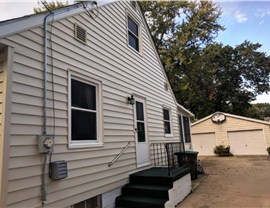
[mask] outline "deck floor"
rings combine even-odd
[[[176,180],[189,173],[190,173],[190,168],[183,166],[184,167],[179,167],[175,168],[172,170],[170,175],[169,176],[168,168],[164,167],[155,167],[145,170],[132,174],[137,176],[154,177],[158,177],[171,179]]]

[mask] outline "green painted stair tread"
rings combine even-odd
[[[123,195],[142,196],[161,198],[168,199],[168,190],[172,188],[171,186],[158,186],[154,185],[136,184],[128,184],[122,188],[122,193]]]
[[[143,189],[152,190],[156,190],[167,191],[173,187],[169,186],[165,186],[153,185],[137,184],[128,184],[124,187],[127,187],[137,189]]]
[[[127,196],[120,196],[116,198],[116,207],[120,207],[137,208],[164,208],[164,205],[167,201],[167,199],[163,199],[147,197],[143,197]]]
[[[175,169],[171,172],[171,175],[168,175],[168,169],[166,168],[158,168],[156,167],[141,171],[130,175],[130,183],[139,184],[158,185],[164,185],[171,186],[173,183],[175,181],[187,174],[190,173],[190,168],[188,167],[183,166]]]
[[[163,167],[157,168],[159,167],[154,167],[149,169],[140,171],[136,173],[130,174],[136,176],[160,177],[171,178],[178,177],[178,175],[180,175],[188,173],[190,170],[190,168],[185,166],[180,167],[176,168],[171,171],[171,175],[168,175],[168,169],[166,168],[161,168]]]

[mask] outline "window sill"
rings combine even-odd
[[[140,56],[141,57],[143,57],[142,50],[143,49],[139,49],[139,51],[138,51],[127,43],[127,45],[130,51],[132,51],[132,53],[133,53]]]
[[[69,143],[68,146],[69,149],[75,149],[90,148],[102,147],[105,145],[102,143]]]
[[[165,134],[165,137],[168,138],[173,138],[173,135],[171,134]]]

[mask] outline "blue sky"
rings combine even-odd
[[[216,3],[221,6],[222,12],[220,23],[226,27],[225,31],[219,33],[217,40],[226,44],[234,46],[241,43],[245,40],[249,40],[255,43],[262,43],[261,51],[267,52],[268,55],[270,55],[270,40],[269,42],[270,34],[270,1],[258,1],[248,2],[240,1],[238,2],[220,2]]]
[[[231,1],[233,0],[221,1],[215,0],[217,4],[221,6],[222,14],[220,19],[220,23],[225,26],[226,30],[222,32],[220,32],[216,40],[226,45],[230,45],[234,46],[240,44],[245,40],[248,40],[252,42],[257,43],[257,42],[262,44],[261,51],[265,52],[270,56],[270,0],[266,1],[252,1],[248,0],[244,1]],[[0,0],[0,21],[25,15],[33,13],[33,7],[37,6],[37,0]],[[270,102],[270,95],[263,95],[257,97],[257,102]],[[69,0],[69,4],[73,2],[73,0]]]
[[[258,43],[263,44],[259,51],[265,52],[270,56],[270,1],[220,1],[216,3],[221,7],[222,13],[220,20],[220,22],[227,30],[220,32],[216,40],[226,45],[234,46],[240,44],[246,40],[248,40],[254,43]],[[263,94],[263,95],[258,96],[256,102],[270,102],[270,95]]]

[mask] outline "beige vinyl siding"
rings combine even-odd
[[[48,133],[53,134],[53,113],[51,64],[54,66],[55,130],[55,145],[52,161],[61,160],[66,160],[68,164],[68,178],[60,181],[46,181],[48,196],[46,207],[65,207],[123,185],[128,181],[128,174],[137,171],[136,166],[133,108],[127,101],[127,97],[134,93],[146,98],[148,130],[148,136],[150,143],[156,141],[179,141],[179,131],[177,113],[177,107],[171,91],[165,91],[164,86],[166,79],[146,28],[140,16],[136,15],[141,24],[142,50],[141,55],[128,46],[126,30],[126,10],[128,6],[130,14],[135,11],[130,8],[129,2],[122,2],[114,3],[100,8],[98,18],[92,19],[85,13],[54,22],[52,41],[53,54],[49,51],[49,55],[53,55],[53,61],[49,56],[48,94]],[[43,114],[42,106],[43,88],[43,34],[42,27],[38,27],[4,38],[0,42],[15,48],[13,60],[13,88],[10,139],[10,152],[7,205],[11,207],[41,207],[40,195],[42,156],[37,153],[37,135],[42,134]],[[104,146],[98,148],[68,149],[68,71],[103,82],[103,110]],[[174,138],[164,138],[162,105],[169,107],[172,113],[172,131]],[[87,45],[83,44],[74,38],[74,22],[87,29]],[[111,168],[108,164],[130,140],[133,144]]]

